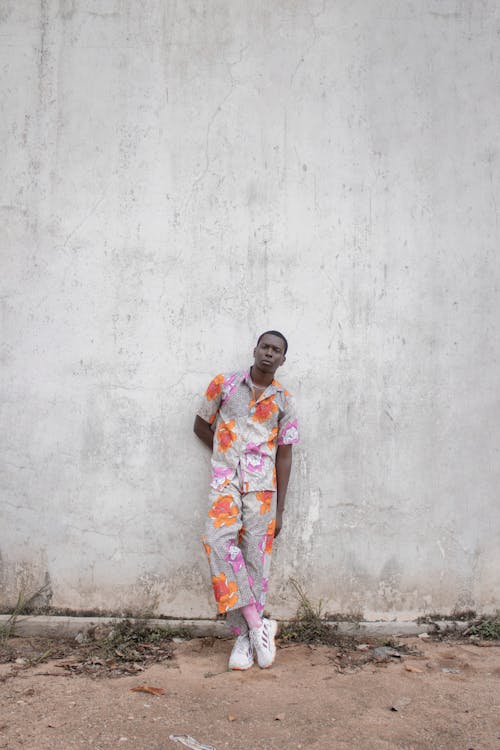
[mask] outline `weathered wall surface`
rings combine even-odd
[[[289,358],[279,377],[295,392],[302,417],[302,444],[297,450],[284,532],[276,545],[270,606],[280,616],[296,609],[288,578],[296,577],[313,599],[323,598],[326,611],[362,611],[366,617],[403,617],[467,607],[490,610],[500,606],[499,303],[500,264],[498,258],[500,11],[494,0],[348,0],[254,0],[148,0],[4,0],[0,3],[1,137],[2,464],[0,598],[4,605],[47,582],[45,598],[58,608],[147,611],[178,616],[207,616],[213,613],[208,571],[199,541],[205,509],[209,457],[191,432],[196,399],[214,373],[249,363],[256,334],[269,327],[282,329],[290,339]]]

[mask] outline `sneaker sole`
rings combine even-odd
[[[254,661],[247,666],[243,667],[233,667],[229,666],[229,670],[234,671],[246,671],[252,667],[253,665],[254,667]]]
[[[262,669],[267,669],[273,666],[276,656],[277,649],[276,648],[276,643],[275,645],[275,650],[274,655],[272,661],[267,665],[262,667],[258,666]],[[273,636],[273,640],[274,640],[277,634],[278,630],[278,623],[275,621],[271,621],[273,625],[273,630],[272,634]]]

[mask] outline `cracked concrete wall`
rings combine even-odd
[[[288,578],[296,577],[314,601],[322,597],[326,611],[362,611],[367,618],[392,618],[469,607],[487,611],[500,606],[498,352],[500,311],[498,251],[500,12],[494,0],[369,0],[254,0],[149,0],[145,5],[126,0],[4,0],[0,3],[1,75],[2,376],[0,589],[3,606],[43,587],[37,601],[61,608],[150,611],[177,616],[206,616],[214,613],[207,569],[199,541],[205,509],[209,458],[191,432],[196,399],[214,373],[248,364],[257,332],[275,326],[290,336],[290,355],[280,378],[295,392],[302,417],[302,444],[297,450],[284,532],[276,544],[270,606],[275,615],[291,614],[296,605]]]

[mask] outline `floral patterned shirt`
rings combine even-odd
[[[246,492],[276,489],[276,477],[275,462],[277,446],[295,444],[299,442],[298,422],[290,393],[275,379],[255,402],[249,370],[224,374],[219,374],[211,381],[197,415],[210,424],[215,432],[212,459],[212,475],[211,486],[219,491],[238,475],[241,487]]]

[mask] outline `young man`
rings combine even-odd
[[[274,640],[277,629],[276,621],[262,618],[266,597],[273,540],[281,530],[285,498],[292,462],[292,445],[299,441],[298,424],[290,394],[274,378],[275,371],[284,363],[288,345],[284,335],[277,331],[268,331],[260,335],[253,353],[255,361],[249,370],[217,375],[208,386],[203,403],[195,419],[194,432],[212,451],[212,476],[208,517],[203,541],[211,569],[214,592],[220,613],[227,613],[227,621],[237,638],[229,662],[230,669],[246,670],[254,664],[254,650],[261,668],[271,667],[276,651]]]

